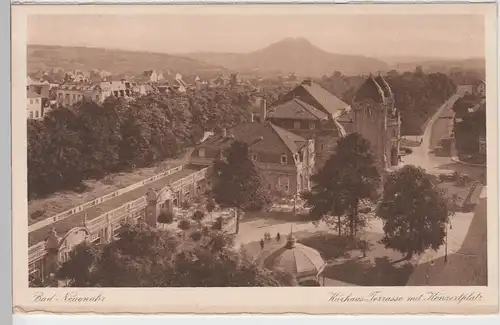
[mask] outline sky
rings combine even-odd
[[[483,16],[475,15],[313,15],[294,16],[276,15],[160,15],[92,15],[44,15],[30,16],[28,23],[28,44],[96,47],[177,54],[191,52],[232,52],[239,53],[255,51],[288,37],[303,37],[322,49],[333,53],[361,55],[381,58],[388,57],[421,57],[454,58],[484,57],[485,37]]]

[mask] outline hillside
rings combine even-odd
[[[263,49],[249,53],[242,54],[230,53],[212,53],[202,52],[183,54],[184,56],[210,64],[223,66],[227,68],[239,71],[247,71],[258,70],[259,74],[263,75],[270,72],[293,73],[300,76],[318,77],[332,72],[336,70],[340,71],[345,75],[355,75],[387,70],[387,64],[382,61],[373,58],[361,56],[333,54],[325,51],[317,47],[304,38],[288,38],[273,44]]]
[[[485,71],[485,60],[481,58],[470,58],[472,59],[454,60],[439,59],[425,60],[419,59],[407,60],[402,60],[393,64],[391,64],[391,68],[401,72],[408,71],[414,71],[417,66],[421,66],[423,70],[428,73],[434,73],[438,72],[445,73],[449,73],[455,71],[474,71],[480,73]]]
[[[28,45],[28,73],[32,73],[40,70],[46,70],[59,67],[65,70],[80,69],[85,70],[94,69],[105,70],[115,74],[136,74],[141,73],[146,70],[170,70],[187,75],[215,75],[221,72],[226,72],[225,68],[204,63],[188,58],[166,54],[158,53],[139,52],[120,50],[97,48],[53,46],[37,45]]]

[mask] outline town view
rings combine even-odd
[[[30,16],[28,31],[26,91],[29,279],[30,287],[240,287],[335,286],[487,286],[486,147],[486,94],[483,22],[473,17],[391,16],[324,18],[281,17],[253,22],[250,16],[236,20],[222,17],[216,22],[209,17],[108,17]],[[165,33],[164,25],[178,28]]]

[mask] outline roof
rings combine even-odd
[[[236,140],[248,143],[254,143],[252,146],[252,150],[256,151],[273,153],[279,151],[287,150],[293,153],[295,153],[300,150],[303,146],[307,144],[307,140],[284,129],[274,125],[268,122],[264,123],[252,122],[244,123],[227,130],[227,138],[220,135],[217,135],[206,139],[199,147],[207,147],[224,148],[228,147]],[[254,141],[262,137],[262,140],[256,142]]]
[[[304,89],[322,106],[323,110],[333,116],[337,116],[340,111],[348,109],[350,106],[325,89],[316,83],[309,80],[305,80],[297,87],[301,87]]]
[[[392,90],[387,82],[384,78],[379,75],[373,79],[379,84],[383,91],[385,97],[392,97],[393,95]]]
[[[28,90],[27,94],[27,98],[38,98],[42,96],[36,92],[32,90]]]
[[[292,242],[293,244],[289,247],[290,240],[296,240],[289,238],[286,246],[278,249],[270,254],[264,261],[264,266],[272,269],[275,268],[280,268],[289,272],[298,278],[318,275],[326,264],[320,253],[312,248],[299,243]]]
[[[365,80],[365,81],[361,86],[356,92],[353,100],[360,101],[367,99],[371,100],[377,103],[383,103],[385,98],[384,94],[384,90],[374,78],[371,76]]]
[[[280,119],[286,119],[309,120],[328,119],[328,115],[325,113],[308,104],[297,98],[291,100],[273,107],[270,110],[268,114],[269,117]]]
[[[85,91],[92,90],[96,88],[96,85],[84,85],[66,84],[62,84],[57,88],[60,90],[68,90],[81,91]]]

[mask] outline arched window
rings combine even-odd
[[[278,178],[278,182],[277,186],[278,190],[280,190],[288,194],[290,191],[290,182],[289,178],[285,176],[282,176]]]
[[[287,158],[288,158],[286,154],[282,154],[280,158],[280,163],[283,164],[287,164]]]

